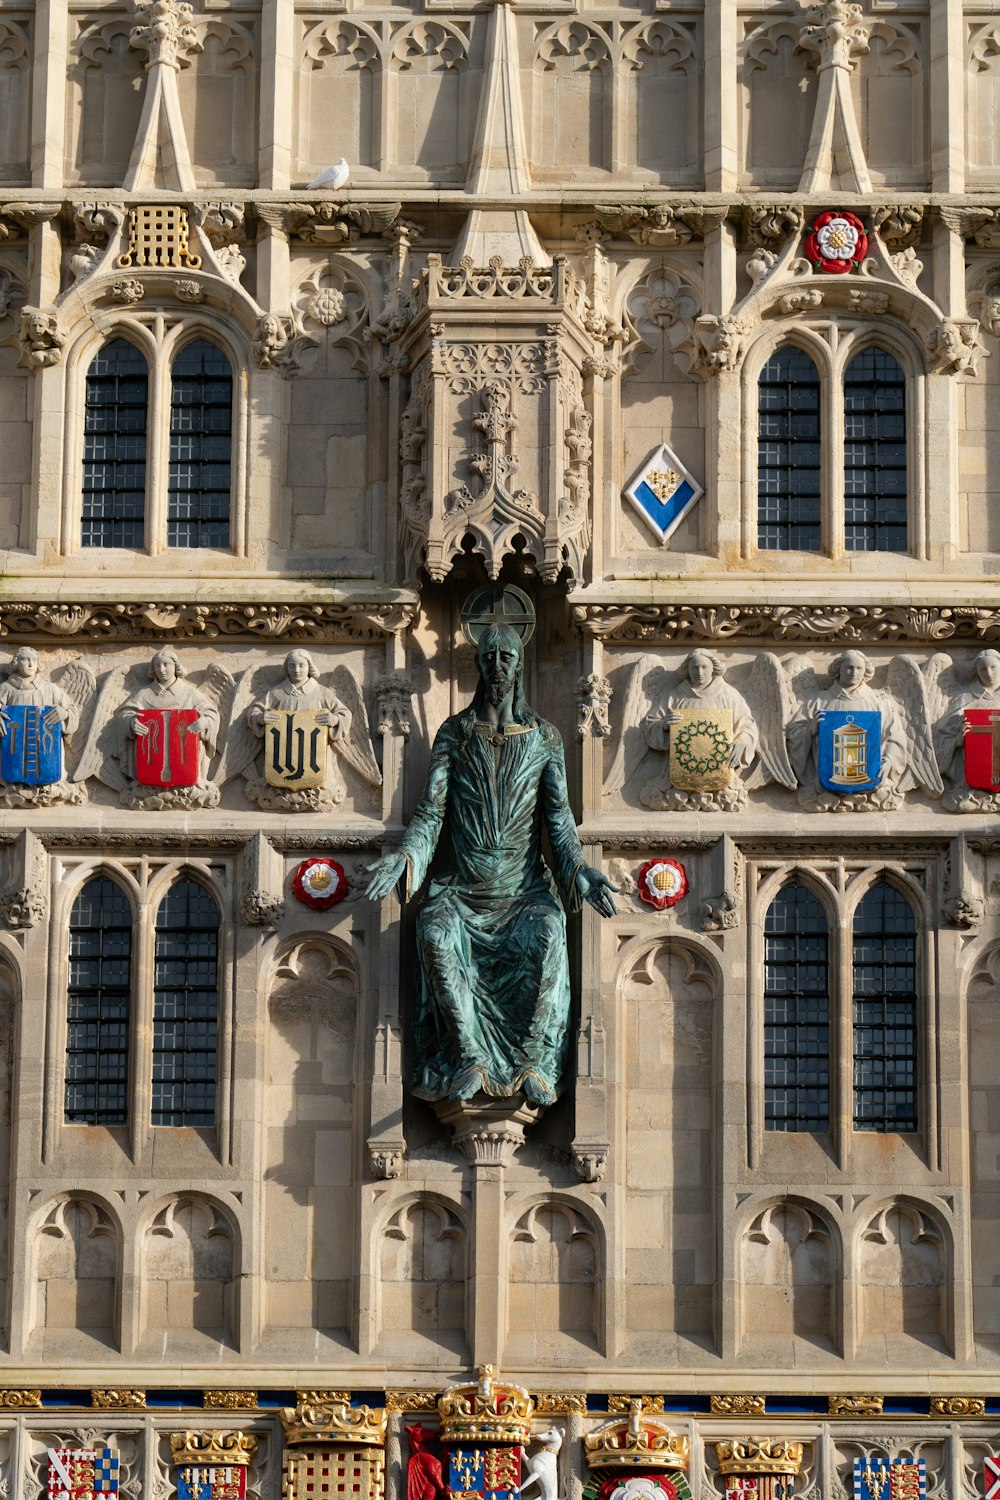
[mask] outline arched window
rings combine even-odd
[[[89,881],[81,890],[72,907],[69,926],[69,970],[65,1102],[66,1123],[112,1126],[128,1123],[128,1079],[133,911],[123,891],[106,876]]]
[[[883,880],[869,890],[856,909],[853,926],[854,1129],[861,1131],[904,1132],[917,1129],[917,1054],[916,925],[913,910],[903,894]]]
[[[183,879],[172,886],[161,903],[156,917],[152,1097],[152,1125],[212,1125],[215,1119],[217,1056],[218,962],[220,911],[212,895],[198,883]]]
[[[830,1129],[828,923],[818,898],[798,883],[788,883],[777,893],[767,912],[764,925],[765,1130],[819,1132]]]
[[[91,362],[86,378],[81,546],[140,548],[144,545],[148,368],[144,356],[134,345],[119,337],[103,347]]]
[[[844,444],[845,546],[848,551],[904,552],[907,548],[906,390],[904,372],[893,357],[879,348],[867,348],[850,361],[844,374]]]
[[[167,536],[169,547],[229,547],[233,380],[231,364],[219,348],[201,338],[185,345],[172,364]]]
[[[758,545],[759,549],[815,551],[821,548],[820,419],[820,381],[814,362],[803,351],[790,346],[777,350],[766,363],[759,378],[758,401]]]

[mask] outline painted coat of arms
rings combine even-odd
[[[452,1495],[480,1495],[485,1500],[516,1500],[520,1492],[522,1450],[520,1446],[491,1446],[481,1448],[459,1447],[449,1451],[448,1483]]]
[[[1000,791],[1000,710],[966,708],[963,713],[964,723],[963,749],[965,777],[969,787],[994,793]]]
[[[92,1497],[118,1495],[120,1460],[111,1448],[78,1448],[60,1447],[48,1449],[48,1469],[47,1492],[48,1500],[88,1500]]]
[[[178,787],[197,785],[199,776],[199,735],[191,732],[190,727],[200,716],[195,708],[145,709],[139,711],[135,718],[148,729],[145,735],[137,737],[135,751],[136,779],[141,786]]]
[[[733,713],[731,709],[705,708],[678,708],[673,711],[670,730],[669,775],[672,787],[687,791],[703,791],[720,790],[729,786],[732,779],[731,760],[733,744]]]
[[[880,785],[882,766],[882,714],[877,711],[831,710],[820,711],[818,719],[817,766],[819,784],[828,790],[843,794],[873,790]]]
[[[177,1472],[177,1500],[245,1500],[246,1490],[247,1468],[243,1465],[221,1465],[199,1466],[186,1465]]]
[[[318,709],[278,710],[276,721],[264,725],[265,754],[264,759],[265,781],[271,786],[299,790],[321,787],[326,777],[328,737],[324,713]]]
[[[54,710],[43,705],[25,705],[5,704],[2,711],[7,731],[0,740],[0,780],[31,786],[49,785],[61,781],[63,772],[63,727]]]
[[[734,1500],[789,1500],[793,1493],[794,1483],[794,1476],[787,1474],[767,1474],[742,1475],[732,1474],[726,1476],[726,1495]]]
[[[926,1500],[926,1462],[922,1459],[914,1462],[890,1461],[884,1458],[855,1458],[853,1469],[853,1488],[854,1500]]]
[[[987,1455],[984,1459],[983,1482],[983,1490],[984,1500],[1000,1500],[1000,1457]]]

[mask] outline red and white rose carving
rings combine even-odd
[[[824,212],[815,219],[805,241],[805,253],[815,270],[828,274],[844,274],[856,269],[868,253],[868,239],[863,222],[849,211],[838,210]]]

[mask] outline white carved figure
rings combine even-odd
[[[647,749],[664,754],[658,777],[639,788],[639,800],[654,810],[736,810],[747,803],[747,786],[743,776],[759,751],[759,734],[750,705],[741,693],[725,680],[725,666],[719,654],[699,647],[682,659],[679,672],[668,676],[653,658],[643,658],[631,671],[624,695],[623,729],[605,786],[607,794],[624,789]]]
[[[218,805],[220,789],[208,779],[208,763],[217,751],[220,725],[219,707],[203,692],[184,680],[186,671],[173,648],[166,646],[154,655],[149,665],[149,685],[134,693],[119,711],[122,740],[120,764],[128,785],[121,800],[133,806]],[[174,784],[182,768],[170,761],[171,742],[182,743],[190,736],[196,736],[196,780],[193,785]],[[140,780],[137,768],[137,747],[142,744],[148,755],[155,750],[159,766],[156,772],[160,785]],[[192,710],[198,717],[183,724],[183,735],[177,735],[178,714]]]
[[[85,790],[66,777],[65,757],[67,742],[91,710],[96,683],[92,672],[77,658],[50,678],[41,672],[38,652],[24,645],[15,652],[8,674],[0,684],[0,807],[42,806],[54,803],[80,803],[86,800]]]
[[[330,686],[324,683],[309,652],[300,648],[290,651],[284,661],[282,679],[246,708],[245,721],[259,748],[263,739],[263,775],[252,769],[246,772],[246,797],[263,807],[305,811],[333,807],[344,801],[347,789],[340,767],[341,759],[370,786],[381,785],[381,775],[374,753],[364,701],[355,679],[345,667],[335,668]]]
[[[905,792],[919,786],[932,796],[940,796],[942,784],[933,750],[927,696],[920,670],[911,659],[896,656],[889,665],[886,690],[873,685],[875,666],[866,653],[850,648],[833,659],[823,681],[809,667],[794,680],[800,707],[785,727],[789,759],[800,787],[799,802],[811,811],[891,810],[901,805]],[[880,713],[880,767],[877,784],[869,790],[841,793],[820,785],[819,728],[822,714]]]
[[[208,666],[197,685],[188,680],[185,667],[172,647],[164,647],[143,667],[116,666],[101,682],[88,732],[73,777],[81,783],[94,776],[118,794],[123,805],[152,811],[218,806],[224,781],[235,772],[227,768],[226,733],[231,723],[238,682],[216,661]]]
[[[1000,720],[1000,651],[988,647],[977,654],[966,672],[956,666],[948,656],[939,652],[927,665],[924,672],[931,715],[934,721],[934,745],[944,785],[943,806],[957,812],[1000,811]],[[968,765],[966,752],[974,747],[982,751]]]
[[[563,1439],[563,1431],[553,1426],[535,1435],[540,1445],[539,1449],[526,1457],[527,1475],[522,1479],[520,1488],[522,1496],[532,1485],[537,1485],[539,1500],[559,1500],[558,1469],[558,1457]]]

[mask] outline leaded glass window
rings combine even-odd
[[[758,393],[758,545],[759,549],[817,551],[821,548],[820,421],[820,382],[815,363],[801,350],[787,345],[771,356],[760,374]]]
[[[152,1125],[179,1126],[212,1125],[215,1120],[217,1053],[218,972],[220,913],[213,896],[201,885],[188,879],[173,884],[161,903],[156,918],[152,1100]]]
[[[883,880],[869,890],[856,909],[853,927],[854,1127],[858,1131],[905,1132],[917,1129],[917,1048],[916,925],[913,910],[903,894]]]
[[[879,348],[868,348],[849,361],[844,378],[844,444],[845,546],[847,550],[897,552],[907,551],[906,389],[904,372],[893,357]]]
[[[187,344],[174,360],[171,372],[171,401],[167,539],[170,547],[228,547],[230,535],[233,376],[230,363],[220,349],[204,339]]]
[[[141,548],[144,544],[148,386],[148,368],[144,356],[134,345],[119,337],[103,347],[92,361],[86,376],[81,544],[85,547]]]
[[[828,926],[824,909],[815,895],[795,882],[781,888],[766,913],[764,929],[765,1130],[820,1132],[829,1130],[829,1009]]]
[[[69,927],[69,968],[65,1100],[66,1123],[110,1126],[127,1124],[133,909],[123,891],[108,877],[91,879],[78,894],[71,911]]]

